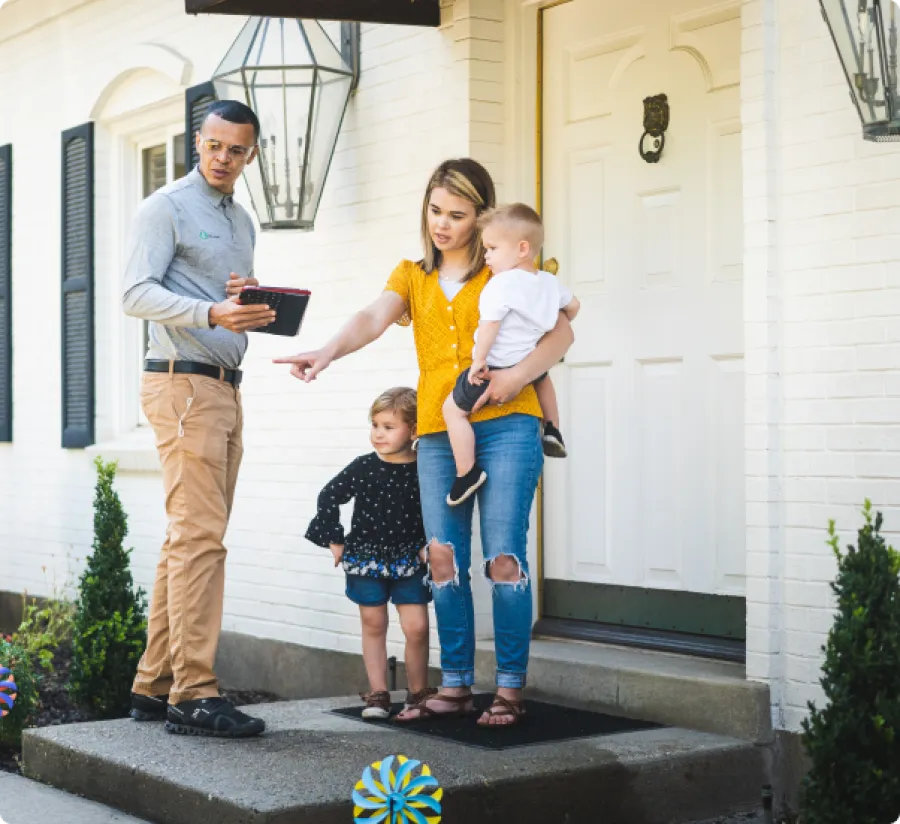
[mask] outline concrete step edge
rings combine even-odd
[[[604,763],[582,766],[528,780],[499,778],[445,789],[444,820],[480,824],[514,820],[519,824],[603,820],[605,824],[674,824],[755,808],[764,782],[765,760],[763,749],[741,741],[723,739],[713,747],[669,753],[660,750],[651,757],[612,758]],[[273,812],[243,808],[212,793],[200,792],[142,771],[137,764],[127,764],[75,749],[37,731],[25,734],[25,770],[30,777],[159,824],[195,824],[202,821],[231,824],[344,824],[352,818],[351,781],[347,784],[347,800]],[[498,758],[515,758],[517,750],[498,752]]]
[[[691,677],[650,668],[622,667],[595,661],[571,661],[535,655],[529,661],[529,695],[554,699],[591,709],[692,729],[719,734],[754,743],[769,744],[773,739],[768,685],[741,679]],[[480,644],[476,654],[476,681],[487,685],[493,678],[495,662],[492,648]]]

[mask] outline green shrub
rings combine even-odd
[[[805,749],[813,765],[803,784],[802,815],[803,824],[893,824],[900,815],[900,581],[900,554],[885,543],[880,533],[883,518],[879,512],[873,520],[871,502],[866,500],[864,511],[865,525],[858,531],[858,547],[849,546],[845,555],[840,550],[833,520],[829,525],[830,543],[838,561],[838,574],[832,588],[837,597],[837,614],[824,649],[826,655],[821,682],[829,703],[821,710],[809,703],[810,714],[803,724]]]
[[[98,457],[95,462],[98,474],[94,504],[94,534],[93,549],[80,580],[73,631],[73,658],[70,673],[70,694],[75,702],[102,717],[117,717],[127,714],[130,702],[130,689],[146,640],[146,598],[142,589],[135,590],[130,568],[130,551],[123,544],[127,531],[127,522],[120,500],[113,486],[116,470],[116,463],[105,463]]]
[[[30,604],[26,595],[22,621],[12,637],[13,642],[25,650],[34,664],[46,671],[53,672],[53,657],[60,648],[66,647],[71,643],[75,605],[64,597],[57,595],[40,603],[32,597]]]
[[[9,669],[17,686],[17,693],[12,710],[4,717],[0,718],[0,744],[16,748],[20,747],[22,730],[28,726],[38,706],[39,699],[37,685],[30,657],[26,651],[5,637],[0,636],[0,666]]]

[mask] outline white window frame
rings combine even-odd
[[[184,122],[151,130],[132,137],[134,172],[134,185],[131,192],[131,218],[144,198],[143,185],[143,151],[161,145],[166,145],[166,184],[174,182],[175,151],[175,140],[184,133]],[[143,331],[144,321],[134,318],[126,318],[126,336],[130,334],[136,337],[131,341],[123,341],[124,349],[135,352],[134,372],[123,393],[129,395],[132,406],[131,415],[137,427],[149,425],[140,404],[139,393],[144,360],[146,354],[143,348]],[[127,237],[122,239],[123,249],[127,244]],[[126,262],[123,257],[122,262],[123,271]]]
[[[140,385],[144,355],[142,351],[142,321],[125,315],[122,309],[122,285],[126,262],[128,236],[135,213],[142,199],[142,150],[166,142],[170,147],[174,137],[184,132],[184,97],[179,96],[103,124],[108,131],[107,175],[110,183],[101,196],[105,201],[101,212],[107,215],[109,244],[104,255],[109,262],[98,275],[106,280],[103,305],[96,306],[99,337],[98,342],[105,350],[97,361],[107,371],[103,380],[109,388],[101,395],[106,398],[102,441],[86,450],[88,456],[101,455],[107,460],[118,460],[120,469],[135,471],[159,471],[159,462],[152,430],[147,424],[140,407]],[[171,179],[174,167],[174,152],[167,152],[167,178]]]

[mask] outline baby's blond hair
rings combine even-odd
[[[408,387],[395,387],[384,392],[375,399],[369,411],[369,420],[373,419],[375,415],[387,411],[393,411],[398,412],[405,423],[413,428],[416,424],[417,416],[417,395],[416,390]]]
[[[508,230],[516,233],[517,238],[528,241],[532,253],[536,255],[544,244],[544,230],[541,217],[533,208],[523,203],[512,203],[487,210],[478,218],[478,228],[483,232],[488,226],[501,225]]]

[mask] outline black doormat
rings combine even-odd
[[[370,725],[385,726],[488,750],[501,750],[530,745],[661,728],[660,724],[565,707],[539,701],[525,700],[526,715],[512,728],[484,728],[476,725],[477,715],[449,718],[434,718],[411,724],[395,724],[391,721],[371,721],[361,719],[362,705],[335,709],[330,712]],[[489,706],[494,696],[487,694],[477,694],[474,702],[479,715]],[[401,710],[403,705],[399,703],[392,706],[392,716]]]

